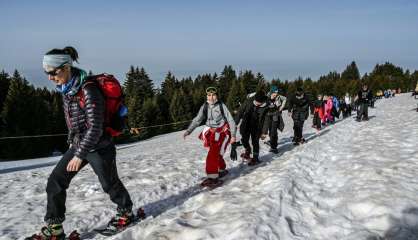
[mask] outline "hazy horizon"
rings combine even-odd
[[[0,69],[10,73],[16,69],[37,87],[52,87],[41,67],[42,55],[52,48],[62,48],[71,44],[78,50],[80,57],[79,67],[97,73],[105,72],[114,74],[123,82],[130,65],[144,67],[157,87],[169,70],[179,79],[190,76],[195,77],[199,74],[221,72],[225,65],[232,65],[236,71],[249,70],[262,73],[268,81],[274,78],[293,80],[299,76],[315,80],[331,71],[342,72],[351,61],[356,61],[361,74],[372,71],[375,65],[390,62],[412,72],[418,68],[418,30],[418,2],[405,0],[397,1],[356,1],[344,2],[327,0],[319,2],[309,1],[294,2],[268,1],[182,1],[178,2],[162,1],[147,2],[135,1],[111,2],[74,0],[70,2],[58,2],[48,0],[40,2],[28,1],[0,2],[0,29],[2,36],[0,40]]]

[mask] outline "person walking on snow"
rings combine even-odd
[[[268,110],[266,118],[267,124],[269,129],[270,145],[270,152],[274,153],[278,153],[277,147],[278,143],[278,130],[283,131],[284,127],[284,122],[282,116],[282,112],[286,104],[286,97],[279,95],[277,87],[273,85],[268,95],[267,106],[268,104]]]
[[[368,84],[364,84],[363,83],[362,88],[358,93],[356,97],[356,99],[359,105],[359,109],[357,113],[357,121],[365,120],[366,122],[368,119],[368,108],[369,104],[372,99],[372,93],[369,89],[367,85]]]
[[[290,98],[289,103],[289,108],[288,110],[294,122],[294,142],[296,146],[305,142],[305,140],[303,137],[303,129],[304,121],[308,118],[309,114],[309,109],[311,104],[309,99],[305,93],[304,92],[302,88],[297,88],[297,90],[295,94]],[[331,98],[328,99],[332,102]]]
[[[133,218],[132,208],[133,204],[128,192],[118,176],[116,162],[116,150],[110,135],[105,130],[105,100],[100,88],[90,80],[85,71],[73,66],[73,62],[78,60],[78,52],[72,47],[67,47],[63,49],[53,49],[45,54],[43,60],[43,67],[50,81],[56,83],[56,90],[62,94],[65,117],[68,130],[68,142],[70,146],[52,171],[48,179],[46,190],[47,194],[47,203],[46,214],[44,219],[47,225],[43,227],[40,233],[25,239],[44,240],[65,240],[65,235],[62,223],[65,219],[66,205],[66,192],[72,179],[85,165],[90,164],[95,173],[98,177],[103,189],[117,206],[117,214],[108,224],[120,227],[121,222],[125,226],[130,224]],[[79,102],[79,95],[81,91],[85,99],[85,107],[81,108]]]
[[[264,140],[267,135],[268,129],[268,121],[265,121],[267,113],[267,97],[264,92],[258,91],[253,96],[246,100],[239,110],[235,118],[236,125],[240,123],[240,133],[242,138],[241,141],[246,151],[240,156],[245,160],[249,160],[248,165],[252,166],[256,165],[260,163],[259,156],[259,151],[260,147],[259,142],[260,138]],[[251,140],[253,149],[252,150],[249,141],[251,137]],[[251,151],[253,156],[251,159]]]
[[[344,99],[344,100],[347,107],[347,112],[349,116],[351,116],[352,108],[352,102],[351,98],[347,92]]]
[[[318,131],[321,130],[321,119],[323,119],[324,111],[324,102],[322,99],[322,95],[319,94],[317,97],[317,100],[314,101],[314,110],[313,125],[312,127],[316,128]]]
[[[218,95],[216,87],[208,87],[206,90],[207,101],[202,105],[197,115],[193,120],[183,135],[184,138],[191,134],[195,128],[204,124],[205,126],[199,137],[204,143],[204,147],[208,148],[208,153],[206,159],[206,169],[207,177],[201,184],[202,187],[213,187],[222,183],[222,177],[228,174],[223,156],[229,143],[235,143],[236,139],[236,125],[232,116],[226,105],[218,100]]]
[[[328,123],[333,123],[334,121],[334,119],[332,115],[333,103],[332,96],[329,96],[324,99],[325,103],[325,122]]]

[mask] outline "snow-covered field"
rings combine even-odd
[[[227,156],[227,165],[231,172],[230,180],[222,187],[209,191],[201,191],[197,186],[204,174],[204,161],[206,153],[197,137],[198,129],[186,140],[182,140],[182,132],[173,133],[118,148],[118,166],[120,175],[131,195],[135,205],[144,207],[149,216],[146,220],[109,239],[226,239],[310,239],[367,240],[390,239],[397,240],[418,239],[418,114],[414,109],[417,103],[407,93],[391,99],[378,100],[376,108],[369,111],[370,121],[360,123],[351,118],[340,121],[318,133],[311,128],[311,117],[305,124],[305,138],[309,139],[308,143],[295,147],[291,144],[292,124],[289,116],[285,116],[286,130],[280,134],[280,154],[274,155],[270,154],[266,145],[262,144],[261,153],[263,164],[256,167],[248,167],[238,162],[231,162]],[[0,239],[18,239],[38,231],[42,225],[46,202],[46,182],[56,157],[23,165],[13,166],[0,163]],[[64,226],[67,231],[75,229],[87,233],[99,225],[106,223],[115,212],[115,207],[103,192],[97,179],[90,167],[86,167],[74,179],[67,193],[67,219]],[[86,234],[87,239],[103,239],[100,235]]]

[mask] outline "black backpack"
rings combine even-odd
[[[207,120],[208,108],[208,104],[209,106],[208,102],[206,102],[204,103],[203,112],[203,116],[204,116],[200,124],[200,126],[205,124]],[[220,108],[221,114],[225,122],[227,122],[227,119],[226,119],[224,111],[222,102],[220,101],[219,101],[215,103],[215,105],[220,104]]]

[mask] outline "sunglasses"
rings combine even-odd
[[[59,70],[63,69],[64,65],[68,63],[64,63],[62,64],[54,69],[54,70],[49,71],[45,71],[44,70],[45,74],[52,76],[56,76],[58,74],[58,70]]]

